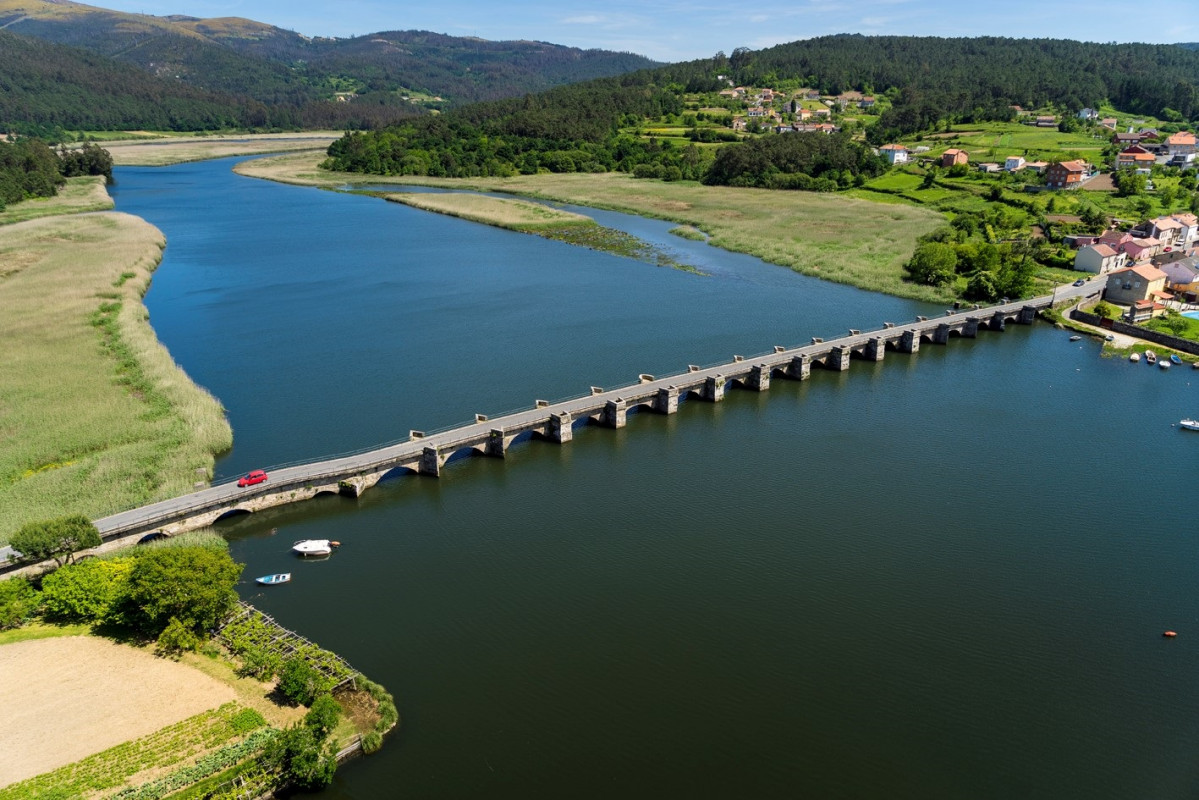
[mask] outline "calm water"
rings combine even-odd
[[[853,368],[800,383],[777,381],[767,394],[731,391],[722,405],[686,402],[675,417],[635,414],[621,432],[588,426],[566,448],[537,441],[517,445],[506,460],[460,459],[438,479],[406,477],[384,482],[357,501],[334,497],[223,524],[248,577],[290,568],[294,582],[265,594],[246,582],[242,595],[347,659],[395,693],[404,724],[380,754],[345,766],[327,797],[608,797],[1193,798],[1199,791],[1199,541],[1193,516],[1199,437],[1171,426],[1199,410],[1199,374],[1099,358],[1098,349],[1039,323]],[[664,372],[940,310],[835,286],[665,234],[670,225],[603,213],[603,220],[665,244],[712,274],[705,279],[365,198],[259,182],[230,174],[228,161],[153,170],[118,169],[117,206],[159,225],[170,242],[147,299],[156,331],[180,364],[227,406],[237,441],[220,474],[344,451],[497,412]],[[327,562],[299,563],[286,552],[293,539],[320,536],[345,545]]]

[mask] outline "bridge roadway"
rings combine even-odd
[[[204,527],[227,515],[251,512],[332,492],[356,497],[395,469],[437,476],[450,457],[465,450],[501,458],[516,439],[532,436],[560,443],[571,441],[574,424],[589,421],[616,428],[624,427],[628,412],[641,406],[666,415],[677,411],[679,401],[691,396],[718,403],[730,384],[757,391],[768,391],[772,378],[807,379],[813,366],[834,370],[848,370],[851,358],[881,362],[887,350],[916,354],[922,343],[946,344],[951,336],[974,338],[979,330],[1002,331],[1008,323],[1032,324],[1037,309],[1098,292],[1102,282],[1095,280],[1082,287],[1059,287],[1053,295],[990,307],[948,311],[943,315],[866,332],[851,330],[848,336],[793,348],[775,347],[773,352],[703,368],[692,366],[686,372],[662,378],[642,374],[638,383],[610,390],[593,387],[590,395],[555,403],[537,402],[535,408],[491,419],[479,414],[475,422],[427,436],[412,430],[408,441],[365,452],[270,471],[268,482],[241,489],[234,483],[219,484],[182,496],[102,518],[95,522],[107,544],[123,544]]]

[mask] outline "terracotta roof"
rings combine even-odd
[[[1182,223],[1171,217],[1161,218],[1152,221],[1154,225],[1158,230],[1178,229],[1185,227]]]
[[[1129,268],[1133,272],[1147,281],[1153,281],[1167,278],[1164,272],[1148,263],[1142,263]]]
[[[1171,135],[1167,139],[1167,144],[1176,145],[1196,145],[1196,138],[1194,134],[1186,131],[1182,131]]]
[[[888,144],[880,147],[879,150],[901,150],[905,151],[908,149],[906,147],[900,144]]]
[[[1193,226],[1199,223],[1199,218],[1194,214],[1184,213],[1182,214],[1178,214],[1172,215],[1174,219],[1188,226]]]
[[[1086,162],[1081,160],[1073,160],[1071,161],[1057,162],[1069,172],[1085,172],[1088,166]]]
[[[1089,247],[1102,257],[1106,258],[1115,256],[1119,253],[1103,242],[1098,244],[1090,245]]]

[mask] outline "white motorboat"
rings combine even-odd
[[[1199,431],[1199,420],[1191,419],[1182,419],[1179,424],[1182,429],[1188,430]]]
[[[292,550],[299,555],[304,556],[326,556],[331,554],[334,548],[339,546],[340,542],[324,539],[318,539],[314,540],[301,540],[294,543]]]

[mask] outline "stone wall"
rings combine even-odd
[[[1124,334],[1190,354],[1199,356],[1199,342],[1180,338],[1164,333],[1119,321],[1105,322],[1104,318],[1097,315],[1082,311],[1076,308],[1070,312],[1070,318],[1092,325],[1109,329],[1116,333]]]

